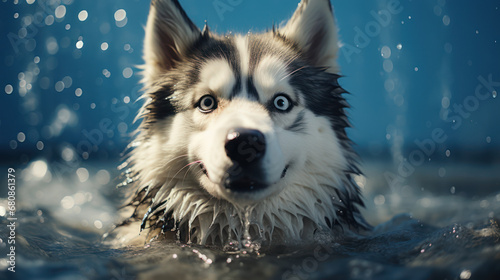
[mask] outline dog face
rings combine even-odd
[[[202,32],[189,19],[176,0],[157,0],[152,2],[146,33],[144,57],[146,62],[144,74],[145,93],[146,100],[140,116],[143,120],[135,149],[130,159],[139,180],[138,186],[151,198],[152,207],[146,217],[161,210],[177,223],[196,224],[203,236],[208,236],[220,214],[214,209],[223,205],[241,209],[249,204],[260,212],[258,219],[263,224],[271,224],[270,231],[277,227],[288,227],[286,231],[294,231],[293,226],[309,223],[330,226],[339,220],[337,210],[349,208],[349,218],[354,220],[352,203],[360,203],[357,190],[350,176],[358,171],[345,129],[348,125],[344,110],[347,105],[341,95],[343,91],[337,82],[337,43],[336,28],[329,0],[303,0],[295,13],[285,26],[262,34],[219,36],[211,33],[206,26]],[[207,226],[200,218],[209,215]],[[342,197],[349,198],[350,202],[342,202]]]

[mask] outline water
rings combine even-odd
[[[366,177],[356,178],[363,187],[367,207],[364,214],[372,224],[378,224],[370,235],[338,239],[326,233],[317,233],[315,244],[292,247],[277,246],[258,248],[258,236],[250,236],[247,229],[242,242],[243,249],[237,250],[236,246],[223,248],[183,244],[175,241],[156,240],[143,246],[112,247],[109,242],[102,242],[102,237],[118,220],[115,208],[120,202],[119,192],[109,179],[117,175],[109,165],[95,165],[79,168],[73,173],[58,176],[51,167],[44,168],[43,162],[38,161],[17,172],[19,177],[16,199],[18,204],[16,242],[16,274],[6,271],[7,245],[1,243],[1,279],[154,279],[167,276],[173,279],[424,279],[497,279],[500,275],[500,227],[498,219],[500,208],[499,175],[494,172],[499,166],[456,166],[447,168],[448,180],[431,179],[440,171],[432,165],[424,168],[400,187],[388,187],[383,175],[391,166],[380,162],[365,163]],[[2,241],[6,242],[7,213],[0,217]],[[481,175],[475,178],[459,176],[462,167]],[[246,209],[247,214],[242,217],[243,223],[249,226],[251,209]],[[6,208],[7,200],[1,200],[0,207]],[[475,181],[476,185],[467,185]]]

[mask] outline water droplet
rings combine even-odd
[[[446,173],[446,169],[444,168],[439,168],[438,173],[439,177],[441,177],[441,178],[445,177]]]
[[[26,140],[26,136],[23,132],[19,132],[17,136],[17,140],[22,143]]]
[[[383,63],[383,68],[385,72],[389,73],[393,71],[393,64],[391,60],[385,60]]]
[[[6,94],[10,94],[8,95],[12,94],[13,90],[13,86],[9,84],[8,83],[5,87],[5,90]]]
[[[83,93],[82,89],[81,88],[77,88],[75,91],[75,95],[78,97],[80,97]]]
[[[83,11],[80,11],[78,15],[78,19],[83,22],[84,21],[88,18],[88,12],[85,10],[81,10]]]
[[[70,209],[74,207],[74,201],[73,197],[69,196],[65,196],[61,201],[61,206],[65,209]]]
[[[460,279],[470,279],[471,275],[472,275],[470,270],[463,270],[460,274]]]
[[[132,77],[133,73],[133,70],[129,67],[128,67],[124,69],[122,75],[123,73],[123,77],[127,79],[131,77]],[[127,101],[126,103],[128,103]]]
[[[444,15],[442,19],[444,25],[446,26],[450,25],[450,21],[451,21],[449,16],[448,15]]]
[[[390,58],[391,54],[391,50],[390,47],[386,46],[383,46],[381,50],[381,56],[386,59]]]
[[[77,49],[79,49],[83,48],[84,42],[82,40],[78,40],[80,41],[77,41],[76,46]]]
[[[101,221],[99,220],[95,220],[94,222],[94,226],[98,229],[102,229],[103,225]]]
[[[87,169],[82,167],[83,168],[78,168],[76,172],[79,179],[82,183],[86,182],[89,178],[89,173]]]
[[[56,18],[63,18],[66,14],[66,7],[63,5],[58,6],[55,10],[55,14]]]
[[[126,11],[124,9],[120,9],[116,11],[114,15],[115,20],[119,22],[119,21],[123,21],[126,17]]]
[[[102,51],[106,51],[109,47],[109,44],[107,42],[103,42],[101,45],[101,49]]]

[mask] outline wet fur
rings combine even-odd
[[[119,238],[129,239],[145,229],[151,238],[174,231],[181,240],[202,244],[224,244],[230,240],[239,240],[244,234],[245,212],[249,217],[251,235],[276,244],[312,239],[316,230],[326,230],[338,235],[369,228],[359,213],[358,207],[363,205],[358,188],[352,177],[361,173],[345,130],[349,125],[345,112],[347,104],[342,96],[345,92],[338,83],[337,44],[336,29],[331,7],[328,0],[303,0],[292,18],[283,26],[262,34],[220,36],[211,33],[207,26],[202,32],[191,22],[176,0],[152,0],[145,41],[144,105],[137,117],[142,121],[135,140],[130,147],[129,158],[122,166],[126,179],[125,185],[131,185],[132,193],[125,207],[132,212],[119,228],[133,223],[134,232]],[[243,198],[224,191],[206,180],[200,167],[200,158],[219,147],[203,147],[200,136],[214,135],[207,145],[217,146],[218,133],[226,128],[246,126],[263,130],[273,150],[266,153],[267,167],[266,176],[275,176],[280,170],[268,171],[289,158],[290,168],[284,178],[261,194],[249,194]],[[203,83],[203,68],[218,60],[230,67],[224,71],[235,75],[220,85],[220,109],[209,116],[200,115],[193,106],[198,85]],[[269,106],[269,96],[264,94],[266,79],[258,74],[265,70],[276,76],[271,82],[293,88],[298,105],[289,114],[276,114]],[[216,160],[214,165],[228,166],[227,160]],[[224,172],[213,166],[212,170]]]

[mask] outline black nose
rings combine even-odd
[[[237,162],[240,166],[244,167],[252,164],[258,161],[264,156],[266,148],[266,144],[265,137],[260,131],[251,129],[246,129],[238,128],[230,131],[227,135],[225,146],[226,154],[232,161]]]

